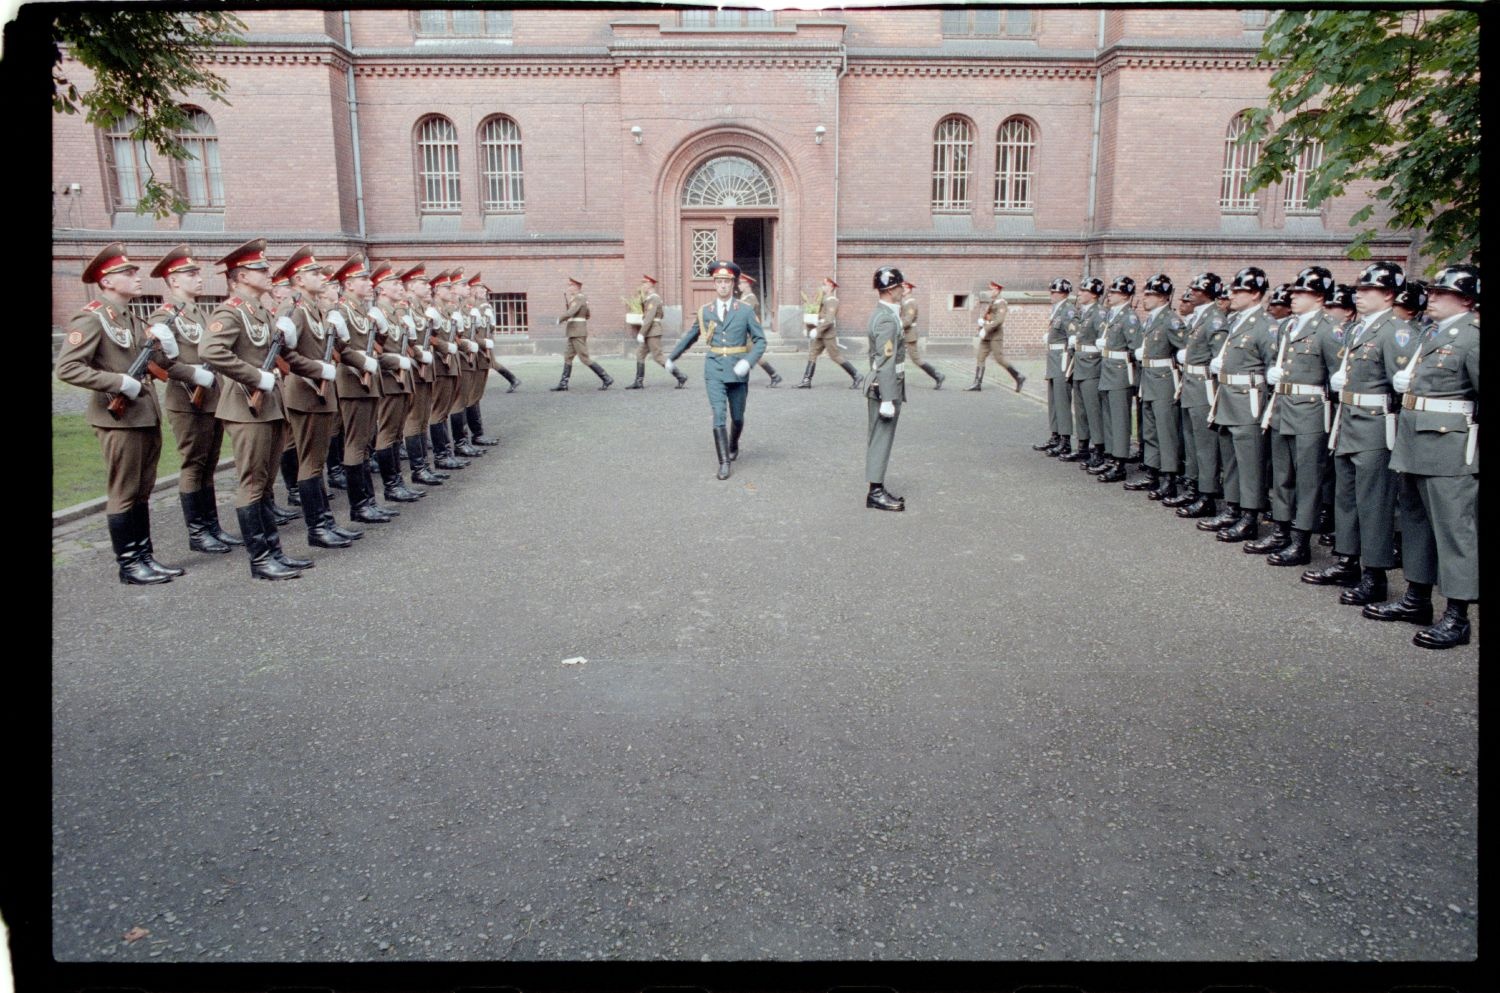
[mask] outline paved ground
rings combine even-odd
[[[317,567],[296,583],[251,583],[245,556],[189,556],[171,496],[157,506],[157,548],[190,575],[160,589],[118,585],[98,518],[54,538],[53,952],[60,961],[471,959],[1465,959],[1477,955],[1477,647],[1428,654],[1409,645],[1410,630],[1365,621],[1330,594],[1214,541],[1155,505],[1028,450],[1045,432],[1041,405],[1003,388],[962,394],[968,361],[944,359],[951,385],[936,393],[917,375],[899,430],[889,483],[911,506],[900,516],[863,510],[864,402],[826,365],[813,391],[767,390],[758,372],[734,478],[718,482],[697,361],[682,392],[653,366],[648,391],[598,393],[584,370],[569,394],[551,394],[557,359],[516,360],[525,386],[512,396],[494,379],[484,407],[503,446],[348,551],[316,551]]]

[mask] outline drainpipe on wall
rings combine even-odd
[[[835,166],[833,180],[833,233],[832,246],[834,254],[832,262],[833,278],[837,281],[838,269],[838,253],[837,242],[839,226],[839,162],[841,127],[840,104],[841,82],[848,70],[846,45],[840,42],[841,68],[835,80],[835,135],[834,146]]]
[[[1091,236],[1095,231],[1097,177],[1099,160],[1102,89],[1102,73],[1098,64],[1099,55],[1103,48],[1105,37],[1105,10],[1099,10],[1098,37],[1095,56],[1096,65],[1095,92],[1093,102],[1093,120],[1091,144],[1091,160],[1088,197],[1087,234]],[[1086,248],[1084,258],[1084,273],[1089,274],[1089,254]]]
[[[342,14],[342,18],[345,48],[350,52],[350,65],[346,75],[348,108],[350,117],[353,154],[354,182],[358,223],[358,234],[362,243],[366,237],[366,220],[363,193],[357,102],[354,78],[354,67],[351,24],[349,11],[345,10]]]

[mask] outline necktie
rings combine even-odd
[[[718,319],[722,322],[725,315],[725,306],[721,301],[717,307],[717,313]]]
[[[1357,343],[1365,328],[1364,322],[1359,322],[1353,328],[1349,337],[1351,349]]]

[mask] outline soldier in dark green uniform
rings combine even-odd
[[[1072,292],[1072,282],[1065,278],[1057,278],[1049,286],[1049,295],[1053,304],[1044,341],[1048,349],[1045,376],[1048,383],[1048,413],[1050,436],[1046,442],[1032,446],[1033,450],[1044,452],[1050,457],[1058,457],[1072,453],[1071,442],[1073,423],[1069,384],[1067,376],[1069,361],[1068,327],[1075,321],[1075,311],[1069,299]]]
[[[1186,344],[1186,326],[1172,310],[1173,283],[1163,272],[1145,281],[1142,295],[1148,314],[1134,355],[1141,368],[1140,389],[1142,459],[1147,475],[1147,480],[1124,484],[1126,489],[1147,489],[1148,499],[1159,500],[1175,495],[1178,476],[1182,470],[1182,441],[1176,401],[1180,376],[1175,353]]]
[[[876,271],[873,278],[873,287],[879,295],[879,300],[868,326],[870,372],[865,378],[868,426],[866,461],[866,474],[869,485],[866,508],[887,511],[905,511],[904,499],[888,492],[883,484],[901,408],[905,403],[904,380],[905,351],[900,316],[900,301],[903,279],[901,271],[885,265]]]
[[[718,478],[722,480],[730,477],[731,462],[737,459],[739,439],[743,430],[749,373],[766,349],[765,335],[753,312],[734,297],[734,289],[740,274],[740,268],[733,262],[718,260],[709,268],[715,284],[716,300],[699,308],[688,330],[675,345],[666,364],[667,371],[674,372],[676,360],[702,335],[709,352],[704,365],[705,386],[713,414],[713,431],[718,461]]]
[[[1220,469],[1217,433],[1207,419],[1216,384],[1209,373],[1209,365],[1221,347],[1227,332],[1227,322],[1216,302],[1223,287],[1222,279],[1212,272],[1202,272],[1189,285],[1193,312],[1187,323],[1186,342],[1177,355],[1182,375],[1179,404],[1185,416],[1184,447],[1193,449],[1197,477],[1188,479],[1184,493],[1163,502],[1176,508],[1176,515],[1184,519],[1213,518],[1216,513],[1215,500],[1221,494]]]
[[[1130,304],[1136,290],[1134,279],[1122,275],[1111,282],[1107,296],[1110,307],[1095,343],[1101,349],[1102,359],[1099,385],[1106,428],[1104,438],[1110,460],[1096,475],[1096,481],[1107,483],[1124,481],[1126,474],[1125,465],[1130,461],[1131,419],[1131,402],[1136,386],[1133,351],[1140,343],[1140,321]]]
[[[1324,338],[1325,350],[1331,346],[1335,352],[1342,348],[1345,337],[1356,321],[1353,284],[1338,284],[1324,306],[1325,311],[1335,326],[1334,331]],[[1320,499],[1320,509],[1315,531],[1318,536],[1317,543],[1323,547],[1331,547],[1334,543],[1335,474],[1330,457],[1330,464],[1324,476]],[[1341,358],[1336,354],[1328,364],[1331,371],[1341,365]],[[1339,402],[1336,393],[1330,397],[1330,409],[1336,410]]]
[[[1095,340],[1101,335],[1103,311],[1098,302],[1104,290],[1103,281],[1096,277],[1083,277],[1078,285],[1077,292],[1078,305],[1067,329],[1067,338],[1070,354],[1069,378],[1071,382],[1075,430],[1077,437],[1077,449],[1073,454],[1060,456],[1060,461],[1077,461],[1083,469],[1100,467],[1105,464],[1104,447],[1105,432],[1098,387],[1102,354]]]
[[[1421,340],[1415,360],[1393,376],[1393,385],[1402,397],[1395,444],[1389,468],[1400,475],[1404,571],[1409,585],[1400,601],[1364,607],[1365,617],[1430,625],[1432,615],[1431,591],[1435,582],[1447,597],[1447,608],[1438,623],[1415,632],[1413,643],[1423,648],[1441,649],[1469,643],[1468,604],[1479,599],[1477,522],[1478,472],[1479,329],[1473,308],[1479,304],[1480,282],[1478,267],[1458,264],[1441,270],[1428,288],[1428,308],[1437,322]]]

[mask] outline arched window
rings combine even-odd
[[[965,118],[951,115],[938,123],[934,136],[932,195],[932,209],[934,213],[963,213],[970,210],[968,183],[973,142],[973,127]]]
[[[421,119],[416,130],[416,143],[418,186],[417,191],[419,212],[432,214],[459,212],[461,205],[457,131],[453,124],[444,117],[434,115]]]
[[[724,156],[708,161],[696,169],[685,183],[682,206],[736,207],[777,205],[777,191],[769,175],[757,164],[746,158],[735,156]]]
[[[176,163],[177,179],[176,185],[191,209],[223,210],[224,198],[219,150],[214,122],[206,112],[194,107],[187,107],[183,109],[188,116],[188,127],[178,133],[177,138],[185,147],[189,157]]]
[[[1246,145],[1240,143],[1242,136],[1248,132],[1250,124],[1250,111],[1242,111],[1230,123],[1226,132],[1220,206],[1223,213],[1254,213],[1257,209],[1255,196],[1247,191],[1249,173],[1257,162],[1260,149],[1258,145]]]
[[[1034,173],[1035,127],[1028,119],[1014,116],[1002,123],[997,133],[996,150],[996,164],[995,209],[1002,212],[1029,213],[1034,210]]]
[[[488,213],[513,213],[524,211],[521,135],[517,123],[509,117],[497,116],[489,119],[481,126],[479,147],[482,170],[483,210]]]
[[[133,113],[126,113],[103,133],[103,152],[107,176],[110,207],[112,211],[134,210],[139,203],[147,180],[152,174],[150,153],[146,142],[131,137],[131,133],[139,124],[139,118]]]
[[[1300,147],[1293,172],[1285,179],[1285,208],[1288,214],[1317,214],[1318,209],[1308,204],[1308,190],[1313,174],[1322,164],[1324,152],[1324,144],[1318,140],[1309,140]]]

